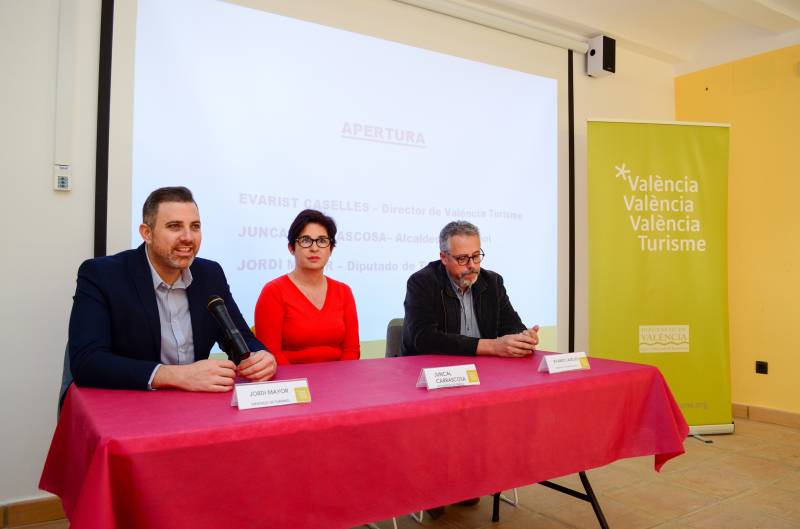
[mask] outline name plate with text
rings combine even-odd
[[[235,384],[231,402],[231,406],[237,406],[239,410],[247,409],[305,403],[311,402],[310,392],[307,379],[298,379],[264,382],[258,382]]]
[[[463,365],[429,368],[423,368],[419,375],[416,387],[427,387],[428,390],[449,387],[454,387],[474,385],[479,385],[480,383],[476,367],[474,364]]]
[[[577,370],[590,369],[588,358],[585,352],[575,352],[571,353],[550,354],[543,357],[538,369],[539,372],[548,372],[552,374],[562,372]]]

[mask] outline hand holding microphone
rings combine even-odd
[[[275,375],[277,367],[276,361],[273,355],[265,350],[253,352],[248,359],[243,361],[237,368],[238,375],[247,379],[252,382],[257,382],[269,380]]]

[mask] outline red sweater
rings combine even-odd
[[[287,274],[268,282],[262,290],[255,308],[255,335],[275,357],[279,365],[344,360],[354,360],[360,358],[360,348],[356,307],[352,292],[347,285],[327,277],[327,290],[325,302],[321,310],[316,308],[291,280]]]

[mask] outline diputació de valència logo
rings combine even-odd
[[[689,325],[639,325],[639,353],[678,352],[690,352],[690,332]]]
[[[625,184],[621,197],[621,204],[628,218],[630,228],[637,241],[637,245],[642,252],[674,253],[679,252],[706,252],[708,244],[702,233],[702,221],[698,218],[697,201],[701,189],[698,181],[687,176],[679,178],[667,178],[655,173],[644,177],[634,175],[624,162],[614,167],[615,173],[614,178],[622,180]]]

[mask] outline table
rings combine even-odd
[[[72,529],[177,528],[345,528],[602,466],[619,459],[653,454],[655,469],[682,452],[688,427],[660,372],[651,366],[592,358],[590,370],[551,374],[536,372],[543,353],[527,359],[471,358],[432,355],[280,367],[277,379],[309,378],[312,403],[241,411],[230,406],[231,394],[206,394],[171,391],[146,392],[72,387],[68,393],[41,478],[40,487],[60,496]],[[476,363],[481,385],[429,390],[414,387],[421,368]]]

